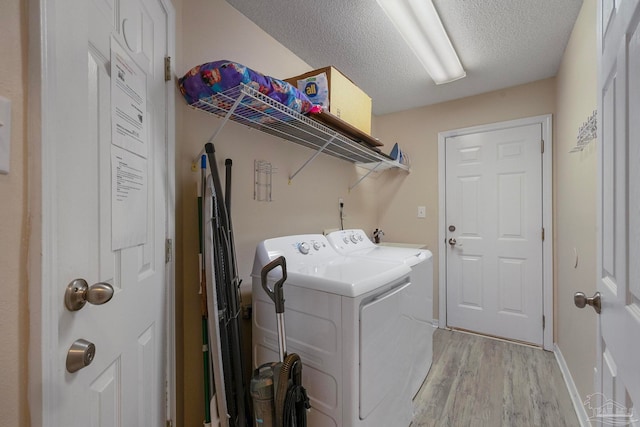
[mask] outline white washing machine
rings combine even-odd
[[[371,241],[362,229],[351,229],[332,232],[326,237],[332,246],[341,254],[378,261],[386,261],[403,262],[411,268],[410,280],[412,284],[404,295],[408,313],[412,320],[413,354],[409,386],[413,397],[417,394],[428,373],[432,363],[433,345],[433,264],[432,253],[427,250],[396,247],[378,246]]]
[[[286,338],[288,351],[298,353],[303,363],[303,386],[307,389],[312,408],[308,416],[308,425],[316,427],[368,427],[409,426],[412,416],[412,396],[407,384],[409,373],[412,340],[410,320],[403,312],[403,301],[410,286],[410,269],[405,263],[373,261],[338,254],[322,234],[281,237],[267,240],[257,246],[252,274],[253,330],[253,367],[278,359],[275,308],[262,287],[260,273],[264,265],[281,255],[286,258],[288,278],[284,284]],[[275,268],[269,278],[271,284],[281,277],[280,269]]]

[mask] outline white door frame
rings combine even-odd
[[[439,313],[438,326],[443,329],[447,328],[447,313],[446,308],[447,280],[446,215],[446,155],[445,144],[446,138],[535,124],[540,124],[542,128],[542,137],[544,141],[544,150],[542,162],[542,168],[543,226],[545,230],[545,237],[543,245],[543,314],[545,321],[545,327],[543,333],[543,348],[549,351],[553,350],[553,237],[553,211],[552,207],[553,195],[552,170],[553,151],[552,134],[552,115],[544,115],[488,124],[446,131],[438,133],[438,160],[439,204],[439,286]]]
[[[51,354],[56,354],[58,339],[58,307],[63,302],[58,300],[53,282],[56,254],[55,243],[57,234],[55,211],[57,201],[52,198],[56,169],[54,162],[57,141],[51,135],[60,134],[55,130],[58,125],[50,112],[60,108],[55,99],[58,77],[55,73],[55,51],[56,43],[55,26],[56,4],[63,4],[65,0],[29,0],[29,34],[28,61],[29,65],[28,127],[28,210],[30,229],[28,263],[29,309],[28,396],[31,425],[35,427],[59,427],[53,417],[47,416],[57,409],[53,406],[57,373],[60,368]],[[167,419],[174,419],[176,411],[175,392],[175,257],[172,253],[171,262],[166,263],[167,317],[166,333],[167,337]],[[167,217],[166,238],[175,242],[175,91],[172,87],[167,89],[167,193]],[[170,0],[159,0],[167,13],[167,52],[170,57],[175,58],[175,10]],[[170,75],[175,75],[174,63]]]

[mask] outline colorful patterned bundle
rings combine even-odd
[[[305,114],[311,111],[314,106],[307,96],[290,84],[281,80],[266,76],[241,64],[225,60],[221,60],[200,65],[193,68],[179,79],[179,87],[188,104],[193,104],[200,100],[216,103],[220,108],[230,108],[230,105],[220,105],[220,102],[229,103],[221,97],[215,95],[244,84],[300,113]],[[248,97],[242,104],[250,104],[254,102]]]

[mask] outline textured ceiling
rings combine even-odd
[[[436,8],[467,73],[467,77],[451,83],[436,86],[375,0],[313,0],[293,2],[286,0],[226,0],[235,8],[314,68],[334,65],[365,91],[373,100],[373,113],[379,115],[460,98],[555,76],[572,29],[582,4],[582,0],[433,0]],[[274,76],[285,79],[292,76]]]

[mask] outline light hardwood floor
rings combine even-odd
[[[549,426],[554,427],[579,425],[570,397],[553,353],[521,345],[461,332],[438,329],[434,334],[434,355],[432,367],[424,384],[416,397],[417,410],[412,426],[483,427]]]

